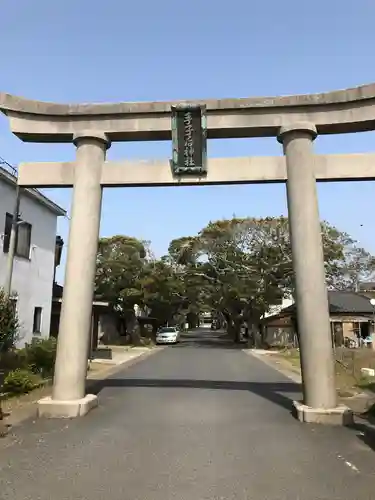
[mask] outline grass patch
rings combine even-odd
[[[368,377],[366,376],[364,374],[358,384],[358,387],[362,388],[362,389],[371,391],[375,393],[375,378],[373,377]]]
[[[300,354],[298,349],[288,349],[284,351],[280,351],[279,355],[281,355],[292,364],[293,367],[300,368]]]
[[[108,369],[108,364],[92,361],[88,364],[88,372],[90,373],[95,372],[99,372]]]
[[[371,349],[357,349],[337,348],[335,351],[335,357],[336,361],[335,366],[337,391],[339,396],[344,397],[349,397],[357,394],[365,390],[375,392],[375,377],[370,377],[363,375],[360,368],[375,368],[375,352]],[[298,349],[286,349],[276,354],[291,364],[292,369],[300,371],[300,353]]]

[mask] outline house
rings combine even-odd
[[[333,343],[336,345],[343,345],[346,339],[352,339],[365,338],[374,332],[373,322],[375,317],[375,308],[371,305],[369,297],[362,294],[350,291],[329,291],[328,296],[330,320]],[[266,344],[271,346],[282,345],[297,345],[297,335],[296,304],[293,304],[274,315],[266,317],[262,322],[263,338]]]
[[[264,318],[266,318],[270,316],[274,316],[274,315],[279,313],[286,308],[290,306],[294,303],[294,299],[291,297],[284,297],[286,298],[282,298],[279,304],[275,304],[270,306],[269,311],[264,314]]]
[[[88,349],[94,350],[98,347],[99,340],[105,332],[111,338],[112,329],[114,331],[113,336],[117,338],[118,334],[114,324],[113,315],[111,315],[108,302],[96,297],[94,297],[92,309],[91,334],[90,346],[88,346]],[[49,329],[49,335],[56,338],[58,335],[62,301],[63,299],[63,287],[54,281],[53,286],[51,317]],[[107,321],[109,317],[111,321]]]
[[[19,218],[21,222],[17,229],[16,250],[13,267],[12,286],[12,295],[15,299],[20,325],[18,347],[30,342],[34,336],[41,337],[48,337],[50,329],[52,290],[55,267],[55,254],[57,217],[67,215],[64,210],[36,189],[21,189]],[[13,213],[15,208],[17,179],[15,170],[8,170],[1,166],[0,171],[0,287],[5,285]]]

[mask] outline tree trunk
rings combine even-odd
[[[139,332],[141,337],[149,337],[147,328],[143,322],[141,324],[138,320],[139,328]]]
[[[131,344],[135,346],[139,346],[142,344],[141,340],[139,324],[136,318],[135,314],[130,314],[126,319],[126,327],[128,335],[129,335]]]
[[[225,318],[227,326],[226,325],[227,332],[231,339],[234,339],[234,325],[230,316],[227,312],[223,312],[223,315]]]
[[[242,336],[241,332],[242,328],[244,325],[244,317],[242,313],[240,314],[238,314],[234,321],[235,327],[235,343],[241,343],[242,340]]]
[[[234,330],[234,336],[233,341],[234,339],[234,343],[238,344],[241,343],[241,330],[239,326],[237,325],[235,325]]]
[[[261,332],[261,326],[259,318],[257,318],[253,320],[251,328],[252,328],[252,335],[253,339],[254,347],[258,349],[263,347],[262,337]]]
[[[189,312],[186,316],[187,321],[189,325],[189,328],[197,328],[197,327],[199,323],[199,318],[197,314],[195,313]]]
[[[152,324],[152,337],[155,342],[156,338],[156,337],[158,329],[158,325],[156,321]]]
[[[246,320],[249,328],[249,339],[248,343],[249,347],[256,348],[262,348],[263,346],[261,319],[262,315],[259,310],[253,308],[249,310],[246,316]]]
[[[234,319],[227,313],[223,313],[226,319],[227,323],[227,331],[234,343],[240,343],[241,339],[241,330],[242,318],[240,319],[238,318]]]
[[[254,348],[258,349],[262,347],[261,337],[259,327],[258,325],[253,325],[253,332],[254,344]]]

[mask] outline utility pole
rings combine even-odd
[[[23,222],[18,220],[19,218],[19,210],[20,204],[21,188],[17,183],[16,190],[16,196],[13,214],[9,246],[7,265],[6,276],[4,287],[5,294],[10,297],[11,293],[14,259],[16,251],[17,235],[17,227]]]

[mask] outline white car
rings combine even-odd
[[[179,328],[174,326],[172,327],[163,327],[158,330],[156,337],[156,343],[159,344],[175,344],[179,342],[180,334]]]

